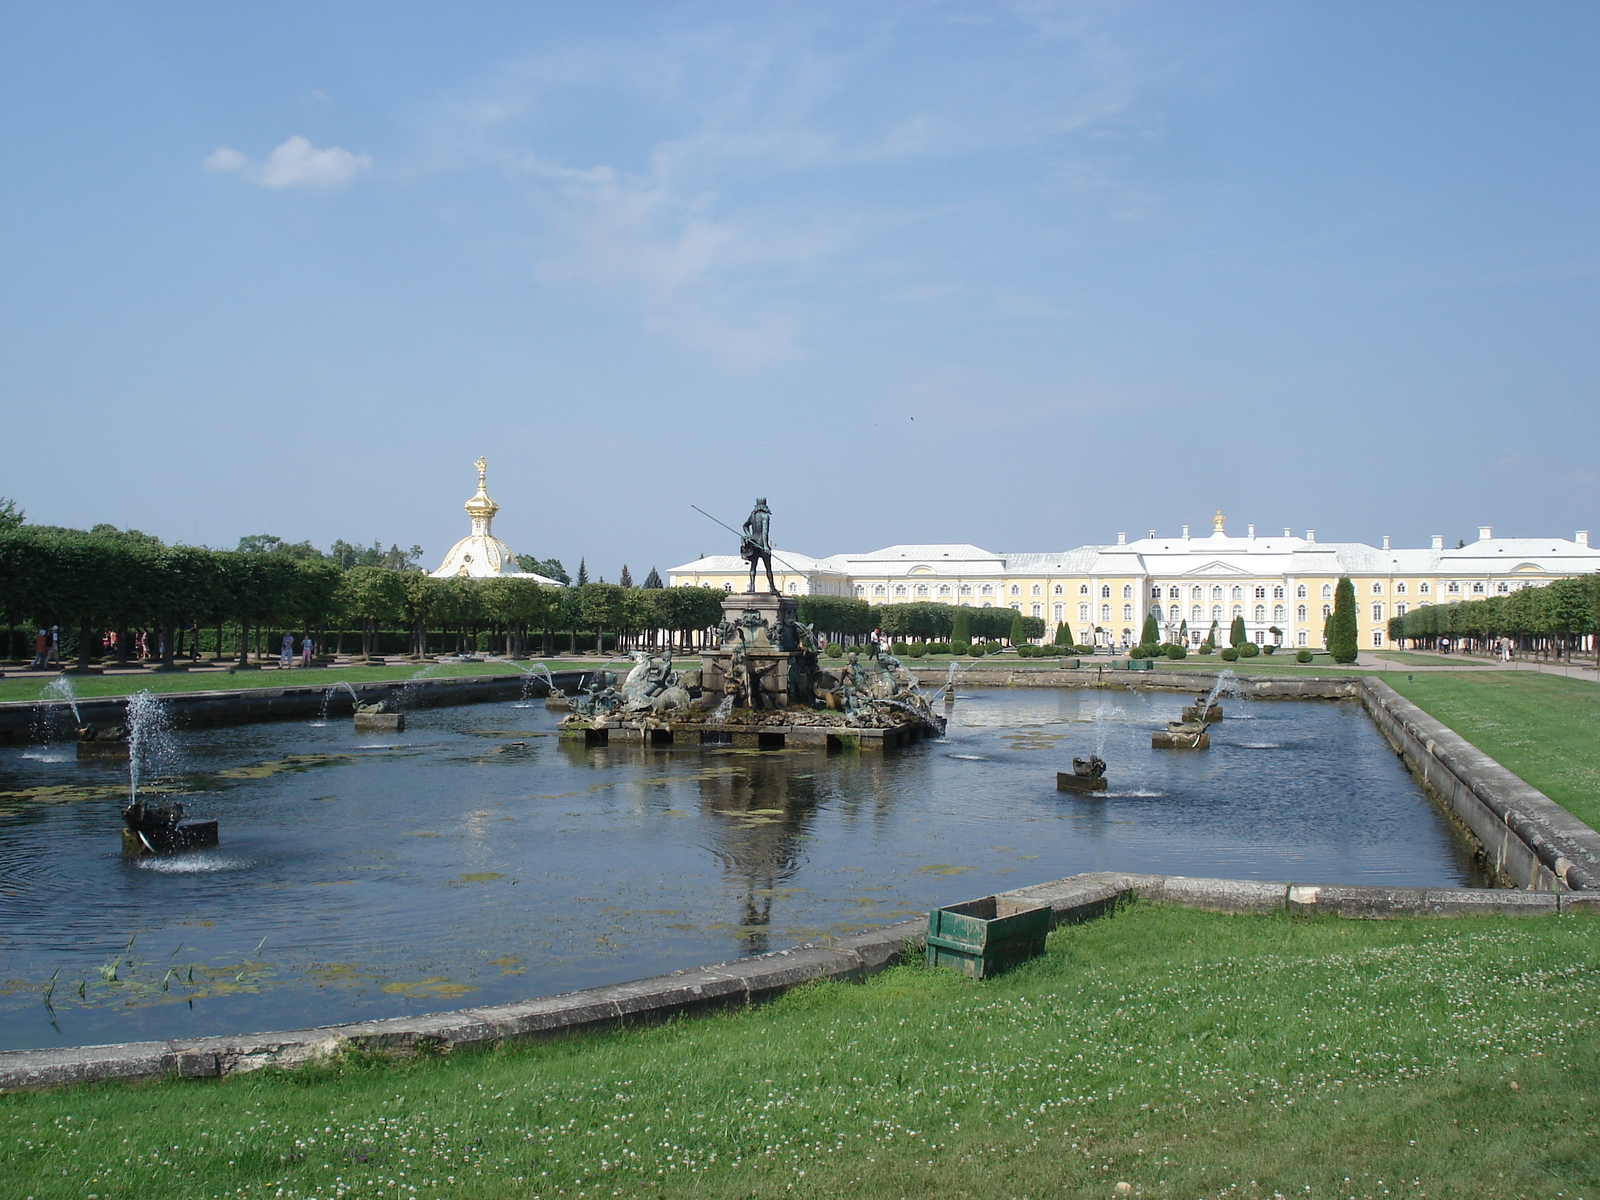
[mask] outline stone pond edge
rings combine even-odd
[[[438,1052],[612,1029],[766,1001],[809,981],[860,981],[892,966],[907,951],[922,947],[926,921],[914,919],[794,948],[650,978],[506,1004],[280,1032],[0,1052],[0,1093],[102,1082],[221,1077],[267,1067],[292,1068],[332,1057],[347,1049],[382,1054]],[[1079,923],[1104,915],[1131,896],[1229,914],[1293,913],[1353,918],[1556,915],[1600,911],[1600,894],[1549,891],[1318,885],[1094,871],[1003,893],[1052,907],[1052,925]]]

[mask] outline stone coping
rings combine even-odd
[[[1129,671],[1098,663],[1073,669],[1014,666],[970,668],[957,676],[957,687],[1115,688],[1129,690],[1173,690],[1204,696],[1215,683],[1217,672],[1175,671]],[[1362,679],[1361,675],[1276,677],[1234,676],[1229,692],[1264,698],[1357,699]],[[942,687],[948,680],[948,669],[913,664],[906,664],[922,686]]]
[[[720,1008],[743,1006],[771,999],[796,986],[818,980],[860,980],[884,970],[925,941],[926,921],[915,919],[771,953],[624,983],[499,1005],[271,1033],[0,1052],[0,1093],[108,1081],[220,1077],[267,1067],[292,1068],[346,1051],[397,1054],[479,1047],[653,1023]],[[1600,911],[1600,895],[1505,890],[1315,885],[1096,871],[1006,892],[1001,895],[1051,906],[1053,925],[1082,922],[1104,915],[1130,896],[1222,913],[1247,914],[1282,912],[1351,918],[1554,915]]]
[[[519,672],[354,682],[334,680],[312,684],[165,692],[157,696],[174,718],[186,725],[215,725],[298,718],[319,713],[324,697],[328,693],[328,716],[344,716],[352,712],[355,699],[340,684],[346,684],[364,703],[387,699],[408,688],[418,707],[468,704],[518,694],[529,678]],[[0,702],[0,743],[22,744],[34,736],[35,713],[48,707],[71,712],[68,700],[35,700]],[[129,696],[81,697],[75,703],[84,720],[106,723],[123,720]],[[582,681],[603,668],[553,671],[557,686],[565,690],[581,686]],[[535,694],[543,695],[544,677],[535,676]]]
[[[1376,724],[1423,781],[1474,834],[1492,857],[1495,869],[1507,872],[1520,887],[1600,890],[1600,834],[1375,676],[1361,680],[1363,703]]]

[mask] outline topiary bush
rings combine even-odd
[[[1018,657],[1033,657],[1036,652],[1036,648],[1029,644],[1024,643],[1016,646]]]
[[[1237,647],[1239,658],[1251,658],[1259,655],[1260,649],[1258,645],[1249,641],[1245,641]]]
[[[1298,663],[1307,664],[1313,662],[1313,653],[1308,649],[1302,648],[1296,652],[1295,658]]]
[[[1187,651],[1186,647],[1180,644],[1171,644],[1165,649],[1166,657],[1171,660],[1180,660],[1187,657]]]
[[[1275,644],[1263,644],[1260,648],[1263,655],[1273,655],[1278,648]]]
[[[912,658],[920,658],[925,656],[928,652],[928,643],[916,642],[908,644],[905,650],[905,654]]]
[[[895,641],[891,643],[890,652],[897,657],[902,656],[907,653],[909,644],[903,641]]]
[[[1130,657],[1141,659],[1153,659],[1161,653],[1156,644],[1143,644],[1134,647],[1130,653]]]
[[[983,652],[987,655],[992,655],[1000,653],[1003,648],[1002,644],[998,641],[991,640],[983,644]]]
[[[968,656],[973,652],[973,648],[969,642],[961,641],[954,641],[949,644],[949,653],[958,656]]]
[[[928,654],[947,654],[951,653],[951,647],[949,642],[930,642],[928,645]]]
[[[1230,662],[1234,662],[1238,660],[1239,656],[1238,650],[1231,647],[1223,649],[1220,653],[1220,657],[1223,661]]]
[[[842,656],[844,652],[842,646],[836,642],[830,642],[824,647],[824,652],[827,657],[834,658],[838,658]]]

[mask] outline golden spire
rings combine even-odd
[[[1220,509],[1215,514],[1213,519],[1214,525],[1214,532],[1219,534],[1224,533],[1225,522],[1223,514]]]
[[[466,503],[464,507],[472,519],[472,533],[477,534],[488,534],[491,520],[500,508],[486,493],[486,459],[481,456],[474,462],[478,472],[478,490]]]

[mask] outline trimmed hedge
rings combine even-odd
[[[1311,650],[1303,648],[1296,652],[1295,658],[1298,663],[1307,664],[1313,662],[1313,654]]]
[[[1234,648],[1230,647],[1223,649],[1220,653],[1220,657],[1223,661],[1234,662],[1238,660],[1239,656],[1239,651]]]
[[[1260,655],[1260,647],[1256,644],[1249,641],[1244,641],[1237,648],[1239,658],[1252,658]]]

